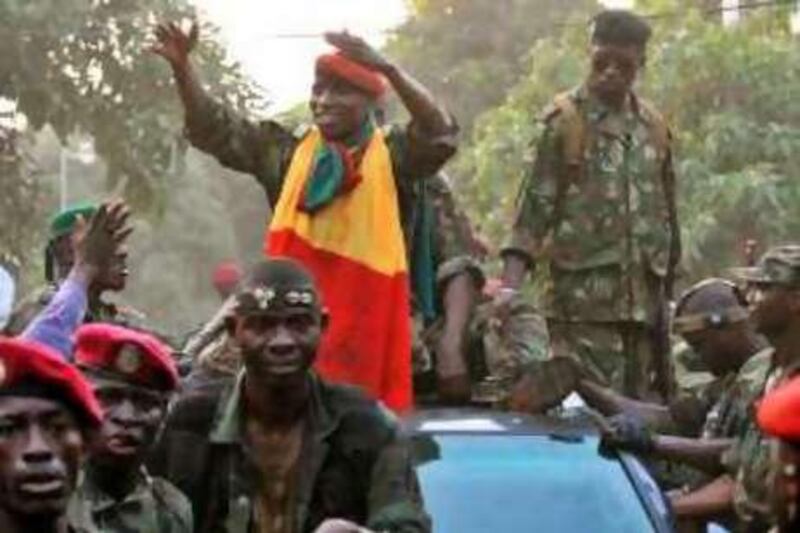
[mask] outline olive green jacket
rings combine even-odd
[[[409,446],[399,433],[398,425],[390,413],[352,387],[327,383],[310,371],[311,399],[305,415],[305,429],[295,482],[293,522],[299,532],[311,532],[326,518],[346,518],[376,531],[413,533],[430,531],[430,522],[423,509]],[[247,455],[243,433],[242,372],[234,385],[220,394],[195,393],[180,398],[172,408],[153,465],[190,497],[195,513],[196,532],[248,533],[252,527],[257,470]]]

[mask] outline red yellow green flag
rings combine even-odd
[[[318,130],[313,127],[296,148],[267,235],[265,251],[268,256],[285,256],[298,260],[311,271],[321,289],[323,302],[330,314],[330,324],[322,340],[316,363],[317,370],[327,379],[361,386],[372,396],[383,401],[388,407],[401,412],[412,407],[409,288],[405,246],[399,215],[397,192],[389,151],[382,132],[377,128],[368,143],[360,165],[361,183],[351,191],[337,197],[328,205],[311,215],[297,208],[313,166],[315,153],[322,138]]]

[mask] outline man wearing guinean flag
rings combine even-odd
[[[317,359],[317,369],[328,379],[358,385],[393,409],[402,411],[412,406],[410,351],[409,284],[406,245],[413,222],[413,199],[421,179],[434,174],[455,152],[456,123],[419,83],[361,39],[345,32],[325,34],[325,38],[337,51],[318,57],[310,100],[313,126],[292,132],[271,119],[257,124],[233,113],[206,95],[188,57],[199,37],[196,24],[186,33],[176,23],[158,26],[154,51],[170,62],[186,114],[186,130],[190,142],[228,167],[254,175],[266,192],[273,214],[265,239],[265,254],[272,256],[287,256],[301,261],[315,276],[331,319]],[[391,85],[412,117],[406,128],[379,128],[374,121],[373,112],[386,91]]]

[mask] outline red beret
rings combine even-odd
[[[758,424],[765,433],[786,440],[800,443],[800,377],[796,377],[775,389],[764,397],[758,408],[757,416]]]
[[[76,344],[75,363],[83,369],[96,372],[114,379],[119,379],[133,384],[165,391],[171,391],[177,388],[179,380],[178,373],[169,347],[151,335],[142,332],[111,324],[95,323],[81,326],[76,333]]]
[[[316,67],[317,71],[329,74],[345,80],[376,98],[380,98],[386,90],[386,83],[384,77],[379,73],[347,57],[339,52],[321,55],[317,58]]]
[[[103,416],[102,409],[96,398],[91,385],[75,367],[63,360],[56,352],[41,344],[31,341],[14,338],[0,337],[0,395],[17,395],[38,396],[65,401],[75,413],[92,427],[96,427],[101,424]]]
[[[226,285],[230,284],[232,285],[238,283],[241,277],[241,271],[235,262],[227,261],[218,264],[214,270],[212,277],[212,280],[215,285]]]

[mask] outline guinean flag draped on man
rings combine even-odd
[[[296,149],[267,233],[265,252],[270,256],[286,256],[300,261],[313,273],[322,292],[323,303],[330,313],[330,323],[319,348],[316,369],[327,379],[361,386],[370,394],[394,410],[402,412],[412,407],[412,387],[411,382],[409,285],[405,246],[399,215],[397,192],[390,156],[382,131],[377,128],[371,132],[358,167],[360,180],[357,186],[337,196],[322,209],[312,212],[300,208],[320,145],[324,141],[318,129],[312,128]]]

